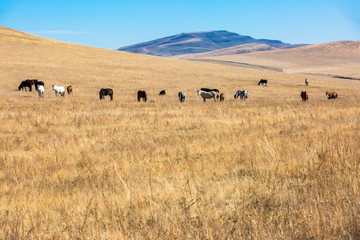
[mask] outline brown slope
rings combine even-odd
[[[301,73],[324,74],[336,75],[355,78],[360,78],[360,41],[337,41],[339,42],[334,42],[305,46],[300,48],[275,50],[264,52],[260,52],[245,54],[232,54],[224,56],[219,56],[201,57],[198,59],[205,59],[203,58],[219,61],[227,61],[250,64],[259,65],[276,68],[281,68],[284,72],[293,73]]]

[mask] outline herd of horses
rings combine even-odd
[[[302,101],[305,102],[309,99],[309,95],[307,91],[302,91],[300,94]],[[338,96],[339,95],[335,92],[326,92],[326,97],[327,95],[328,99],[336,99]],[[305,85],[307,86],[309,85],[309,81],[306,77],[305,79]]]
[[[36,79],[28,79],[23,81],[22,81],[18,88],[18,91],[22,90],[23,91],[29,89],[30,93],[32,91],[32,87],[33,85],[35,86],[35,90],[38,92],[39,96],[40,97],[44,97],[45,88],[44,82],[40,81]],[[65,97],[65,88],[62,86],[58,86],[54,84],[52,84],[52,88],[54,91],[56,96],[59,97]],[[66,88],[69,95],[72,94],[72,87],[71,85]]]
[[[32,91],[33,84],[40,97],[44,98],[44,82],[40,81],[36,79],[26,79],[28,80],[22,81],[18,88],[18,91],[23,90],[27,90]],[[220,93],[218,89],[202,88],[197,90],[197,94],[202,97],[204,102],[206,102],[206,99],[214,99],[214,101],[224,101],[225,97],[225,93]],[[101,88],[99,92],[100,101],[106,97],[104,96],[109,96],[111,101],[113,100],[113,90],[110,88]],[[65,87],[52,84],[52,88],[54,91],[56,97],[65,97]],[[240,98],[241,99],[248,99],[248,90],[239,90],[234,94],[234,99]],[[145,103],[147,100],[147,93],[143,90],[139,90],[137,93],[137,99],[139,103],[142,99]],[[178,98],[181,103],[185,102],[186,96],[185,92],[181,91],[178,94]],[[302,101],[307,101],[309,98],[308,92],[303,90],[300,94]],[[339,95],[335,92],[325,92],[329,99],[336,99]],[[262,78],[257,84],[267,86],[268,80]],[[66,90],[69,95],[73,93],[73,89],[70,84],[66,89]],[[158,95],[166,95],[166,91],[162,89]],[[308,87],[309,83],[308,79],[305,79],[305,85]]]

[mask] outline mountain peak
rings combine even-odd
[[[275,48],[282,48],[290,46],[290,44],[284,43],[278,40],[256,39],[249,36],[242,35],[224,30],[218,30],[214,31],[209,31],[191,32],[183,33],[142,43],[120,48],[117,50],[124,51],[133,52],[151,55],[168,57],[172,56],[197,53],[202,53],[216,50],[240,45],[253,43],[266,44]]]

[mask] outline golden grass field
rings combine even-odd
[[[0,239],[360,239],[360,82],[322,77],[290,74],[237,67],[161,58],[81,46],[36,37],[2,27],[0,31],[0,88]],[[36,78],[45,82],[45,98],[39,98],[36,92],[17,91],[18,84],[28,78]],[[226,94],[224,102],[204,101],[195,93],[199,87],[216,87]],[[65,86],[72,84],[75,94],[57,99],[51,88],[52,83]],[[103,87],[114,88],[114,101],[99,99],[98,91]],[[238,89],[248,89],[248,100],[234,100],[233,96]],[[148,102],[137,103],[136,92],[140,89],[148,91]],[[337,100],[326,100],[325,92],[329,90],[338,92],[339,96]],[[176,93],[181,90],[188,95],[184,104],[179,103]],[[309,102],[302,102],[299,95],[302,90],[309,91]],[[261,77],[269,80],[268,87],[256,86]],[[158,91],[167,89],[167,96],[158,96]],[[311,84],[305,88],[304,81],[306,76]]]

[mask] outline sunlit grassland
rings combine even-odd
[[[41,39],[30,40],[24,37],[8,40],[0,34],[0,49],[2,56],[0,63],[0,239],[356,239],[360,238],[359,217],[360,105],[359,82],[315,76],[303,76],[236,67],[181,61],[85,47]],[[36,92],[20,92],[16,90],[21,81],[28,78],[37,78],[45,83],[45,99],[39,98]],[[202,101],[195,91],[201,87],[219,88],[225,95],[225,102]],[[73,96],[66,95],[64,99],[56,98],[51,88],[52,83],[75,88]],[[103,87],[114,88],[114,101],[99,99],[98,91]],[[246,101],[232,98],[238,89],[247,89],[250,95]],[[141,89],[148,92],[149,102],[136,102],[136,92]],[[340,96],[335,100],[326,100],[325,91],[336,91]],[[177,98],[178,91],[185,91],[188,96],[182,105]],[[299,93],[304,90],[309,91],[309,102],[302,102]],[[268,88],[256,85],[261,78],[269,79]],[[167,96],[158,96],[159,90],[167,90]],[[309,77],[310,86],[304,87],[304,78]]]
[[[157,96],[154,89],[148,103],[136,102],[136,92],[123,96],[118,92],[113,101],[100,101],[96,95],[91,98],[76,91],[74,95],[57,100],[52,94],[44,99],[38,98],[35,93],[13,92],[14,97],[1,98],[0,170],[1,196],[0,202],[1,238],[18,238],[34,237],[43,238],[60,237],[77,238],[235,238],[342,238],[358,236],[359,184],[359,98],[354,95],[332,101],[323,96],[319,100],[302,103],[299,96],[272,97],[272,87],[263,88],[271,97],[243,100],[227,99],[223,102],[203,102],[194,92],[183,105],[177,101],[175,90],[170,89],[167,96]]]

